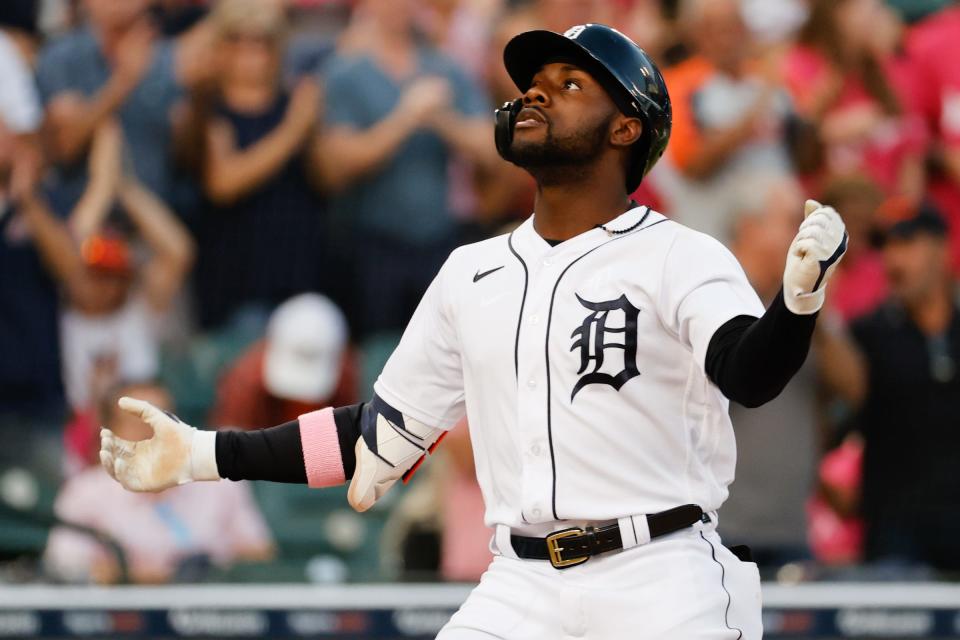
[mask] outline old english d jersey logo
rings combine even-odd
[[[577,373],[582,374],[571,392],[571,403],[581,389],[591,384],[606,384],[618,391],[629,380],[640,375],[636,364],[637,344],[637,321],[640,310],[631,304],[624,294],[612,301],[591,302],[576,294],[576,298],[582,306],[591,311],[571,335],[575,340],[570,350],[580,354],[580,367]],[[606,363],[622,359],[621,370],[611,374],[603,370]],[[608,324],[613,316],[621,316],[622,325],[612,327]],[[615,357],[617,353],[622,354],[620,358]]]

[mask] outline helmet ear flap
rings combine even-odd
[[[647,126],[646,120],[644,122],[644,130],[639,139],[632,146],[628,163],[627,172],[627,182],[626,186],[628,194],[633,193],[639,186],[647,171],[647,167],[652,165],[649,161],[649,156],[651,148],[652,135]]]
[[[512,142],[517,115],[523,106],[522,99],[515,100],[506,102],[499,108],[495,112],[495,142],[497,151],[502,158],[509,161],[511,160],[511,155],[510,150]]]

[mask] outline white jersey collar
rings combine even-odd
[[[517,251],[526,258],[538,258],[544,256],[561,256],[568,253],[580,254],[620,235],[631,234],[665,218],[645,205],[641,205],[625,212],[603,225],[603,228],[593,228],[552,247],[534,228],[535,212],[516,229],[513,235],[514,245]]]

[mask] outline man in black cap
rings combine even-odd
[[[118,481],[133,490],[155,490],[196,479],[270,479],[330,486],[353,476],[347,499],[360,512],[369,508],[400,478],[407,479],[447,430],[467,415],[496,558],[475,591],[439,635],[444,640],[588,638],[761,638],[760,597],[756,566],[722,546],[716,533],[717,513],[732,480],[736,454],[727,398],[754,407],[776,397],[804,361],[827,280],[847,247],[844,226],[835,210],[807,200],[805,218],[787,254],[782,290],[765,311],[735,258],[719,243],[630,200],[628,196],[659,158],[670,135],[670,102],[659,69],[635,43],[609,27],[589,23],[560,34],[536,30],[519,35],[505,47],[505,65],[523,96],[498,110],[496,144],[501,155],[527,170],[538,183],[535,213],[512,233],[454,250],[429,288],[375,386],[372,402],[306,414],[290,424],[250,434],[199,432],[139,400],[123,398],[120,406],[152,424],[156,437],[134,444],[102,431],[101,462]]]
[[[865,560],[872,562],[910,566],[920,565],[948,571],[960,571],[960,491],[957,472],[960,467],[960,372],[960,311],[950,265],[946,225],[936,210],[924,205],[918,209],[887,210],[883,226],[883,254],[891,291],[887,300],[876,311],[852,323],[852,342],[832,341],[832,356],[842,355],[835,368],[844,378],[837,387],[858,410],[857,426],[865,440],[861,511],[866,525]]]

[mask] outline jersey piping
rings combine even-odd
[[[664,218],[646,227],[639,228],[632,232],[617,236],[587,251],[575,259],[559,274],[552,290],[548,312],[545,340],[546,381],[547,391],[547,422],[548,438],[551,460],[552,482],[552,495],[551,508],[555,520],[561,520],[557,512],[556,499],[556,493],[557,479],[554,446],[552,436],[552,402],[550,369],[549,340],[555,297],[557,290],[562,279],[569,269],[582,259],[597,250],[615,241],[632,236],[668,220]],[[642,224],[652,210],[646,206],[646,210],[638,224]]]
[[[512,239],[514,232],[511,232],[507,239],[508,247],[513,255],[515,256],[522,266],[524,274],[524,284],[522,298],[518,316],[516,333],[515,338],[515,347],[514,351],[515,359],[515,377],[519,380],[519,340],[525,302],[527,294],[528,280],[528,271],[526,263],[513,247]]]
[[[716,558],[716,549],[712,542],[700,531],[700,536],[710,547],[712,560],[720,567],[721,573],[721,587],[726,595],[727,601],[724,613],[724,624],[728,630],[738,632],[737,640],[742,640],[743,636],[743,631],[738,627],[732,627],[729,622],[729,612],[732,605],[732,598],[730,593],[725,584],[725,566]]]

